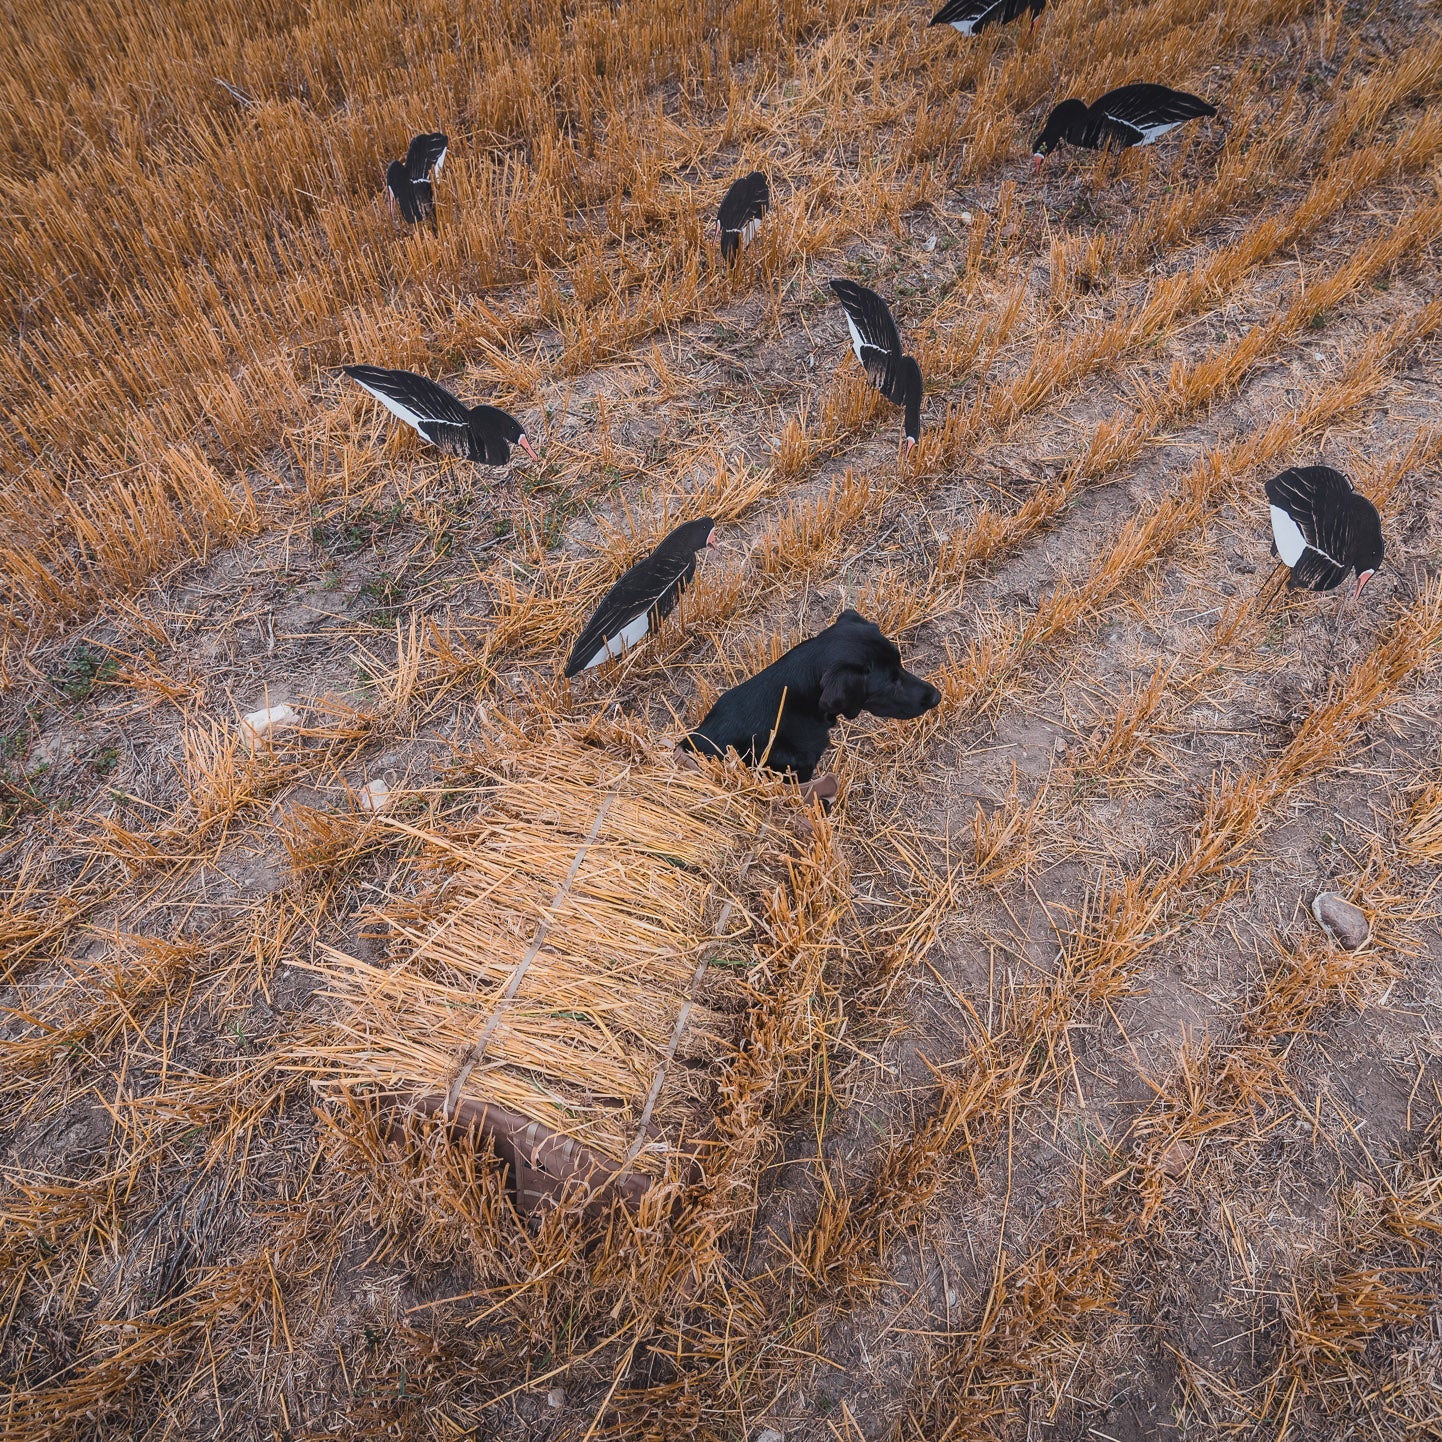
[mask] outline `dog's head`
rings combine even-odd
[[[837,621],[817,638],[828,640],[821,678],[820,709],[829,721],[841,716],[852,720],[864,710],[882,718],[913,719],[938,706],[942,695],[932,684],[902,668],[899,649],[876,626],[851,609],[842,612]]]

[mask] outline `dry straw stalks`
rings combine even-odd
[[[1271,282],[1263,267],[1301,245],[1308,274],[1263,326],[1145,387],[1140,405],[1086,437],[1060,475],[1007,514],[988,507],[919,567],[890,558],[861,572],[864,602],[896,628],[955,618],[978,567],[1017,555],[1076,498],[1287,351],[1322,309],[1358,310],[1368,282],[1417,264],[1438,232],[1435,205],[1398,202],[1391,228],[1358,240],[1350,211],[1436,160],[1435,92],[1437,40],[1423,34],[1359,76],[1336,15],[1285,0],[1058,6],[1033,37],[940,45],[911,12],[747,4],[717,15],[649,0],[568,9],[304,11],[278,0],[241,14],[225,0],[205,12],[91,9],[74,48],[35,26],[1,82],[0,181],[21,223],[3,249],[12,340],[0,361],[16,477],[3,506],[7,625],[43,628],[85,615],[180,558],[387,488],[430,505],[455,470],[393,440],[352,395],[315,409],[318,370],[352,355],[463,376],[464,393],[552,405],[547,376],[576,375],[664,333],[648,365],[661,394],[690,391],[674,329],[755,305],[779,334],[812,299],[802,267],[942,196],[949,172],[990,185],[1063,73],[1089,94],[1142,68],[1205,88],[1197,56],[1253,65],[1222,97],[1233,124],[1199,184],[1168,194],[1144,157],[1119,169],[1139,200],[1127,223],[1053,243],[1014,184],[971,231],[956,286],[925,316],[903,317],[950,399],[980,374],[978,397],[931,430],[919,465],[883,477],[857,465],[801,495],[823,462],[893,423],[852,372],[759,397],[659,467],[613,443],[609,423],[653,404],[657,391],[616,401],[593,447],[627,474],[623,501],[607,499],[571,453],[553,474],[601,512],[591,555],[556,557],[541,505],[518,505],[516,541],[476,560],[478,621],[412,615],[358,649],[370,699],[254,754],[199,712],[207,687],[134,658],[123,678],[157,711],[181,699],[176,803],[145,822],[81,814],[23,866],[0,915],[13,1008],[0,1088],[8,1117],[42,1137],[90,1090],[103,1139],[73,1176],[32,1169],[6,1177],[0,1257],[14,1377],[7,1436],[128,1435],[153,1422],[197,1435],[240,1406],[292,1431],[499,1430],[513,1392],[559,1380],[589,1398],[576,1435],[616,1425],[721,1436],[752,1420],[833,1326],[884,1285],[901,1240],[923,1232],[959,1168],[993,1164],[1003,1130],[1072,1074],[1069,1025],[1144,980],[1163,936],[1227,889],[1288,798],[1329,770],[1328,751],[1410,682],[1405,646],[1437,639],[1434,585],[1281,752],[1221,782],[1169,862],[1096,884],[1059,976],[1014,981],[901,1124],[844,1176],[821,1165],[787,1235],[753,1235],[779,1140],[826,1136],[842,1026],[894,997],[968,897],[1024,884],[1066,797],[1065,778],[963,820],[964,846],[939,863],[901,826],[874,845],[905,878],[886,926],[858,936],[846,869],[827,824],[745,896],[753,966],[703,1002],[692,1096],[662,1095],[668,1122],[702,1099],[716,1117],[703,1177],[673,1175],[640,1209],[587,1217],[578,1197],[527,1230],[482,1146],[418,1118],[396,1143],[390,1114],[354,1084],[411,1070],[417,1027],[460,1043],[475,1016],[476,970],[438,934],[437,900],[461,898],[456,846],[483,870],[502,825],[457,814],[477,785],[502,794],[502,752],[526,749],[489,710],[480,747],[392,824],[294,791],[338,779],[372,742],[471,726],[444,713],[555,652],[578,593],[598,590],[683,512],[754,521],[751,559],[698,587],[684,618],[697,634],[751,630],[701,654],[679,625],[619,672],[643,702],[683,663],[700,699],[776,651],[802,618],[765,612],[801,588],[854,579],[848,556],[1033,417],[1059,418],[1068,399]],[[1185,1051],[1118,1178],[1087,1175],[1053,1239],[998,1264],[978,1316],[916,1384],[912,1428],[929,1439],[1001,1422],[1015,1397],[1078,1357],[1069,1334],[1106,1311],[1211,1138],[1244,1136],[1292,1061],[1297,1033],[1385,966],[1288,945],[1240,1016],[1234,1045]],[[878,745],[877,789],[911,780],[983,707],[1008,705],[1028,667],[1061,651],[1299,439],[1383,394],[1399,356],[1438,323],[1436,306],[1383,331],[1256,438],[1223,441],[1088,567],[1063,570],[1034,616],[994,619],[947,668],[947,726]],[[1298,1277],[1268,1410],[1285,1421],[1310,1397],[1341,1399],[1364,1339],[1413,1315],[1400,1246],[1436,1231],[1435,1179],[1423,1168],[1383,1200],[1392,1233],[1348,1240],[1344,1262]],[[630,1029],[608,1084],[637,1118],[636,1050],[654,1058],[668,1031],[614,975],[601,990],[565,971],[568,1001],[508,1033],[510,1075],[529,1089],[619,1006]],[[280,962],[310,957],[319,939],[351,1007],[348,1037],[321,1040],[342,1077],[314,1137],[290,1017],[266,1029]],[[698,264],[699,211],[724,173],[768,155],[785,185],[753,267],[733,282]],[[454,134],[438,230],[398,237],[381,218],[377,159],[441,117]],[[463,1297],[412,1312],[377,1298],[373,1346],[353,1341],[359,1258],[429,1276],[450,1267]],[[1173,677],[1160,670],[1101,719],[1084,763],[1116,776],[1142,757]],[[342,962],[362,886],[428,956],[408,971]],[[287,880],[257,905],[204,894],[240,848],[271,849]],[[535,731],[616,697],[610,675],[579,701],[546,686],[512,709]],[[1275,59],[1293,34],[1343,75],[1319,109]],[[1398,856],[1435,860],[1436,786],[1417,784]],[[601,889],[574,923],[588,953],[644,871]],[[770,468],[728,462],[727,434],[760,419],[780,436]],[[1241,231],[1173,276],[1145,277],[1225,216]],[[712,911],[693,893],[665,939],[694,945]],[[564,859],[532,816],[526,844],[549,887]],[[768,789],[740,773],[707,782],[761,814]],[[601,1146],[596,1104],[552,1082],[544,1105],[576,1109]],[[125,612],[159,650],[175,650],[149,599]],[[1310,188],[1257,216],[1282,168]],[[861,974],[879,987],[844,1010],[833,988]],[[771,411],[796,396],[805,414],[782,428]],[[82,54],[115,62],[77,85]],[[422,1082],[456,1053],[430,1046]],[[1111,290],[1100,319],[1073,318]]]
[[[270,243],[228,281],[213,278],[236,264],[237,247],[253,244],[252,210],[233,217],[224,252],[206,256],[202,288],[195,290],[172,271],[166,278],[163,312],[167,318],[190,314],[195,338],[181,341],[172,333],[153,357],[123,356],[136,369],[127,394],[105,397],[99,387],[124,379],[124,367],[113,366],[92,381],[88,409],[99,417],[112,416],[132,430],[132,439],[119,450],[113,444],[84,454],[77,467],[63,473],[31,467],[36,485],[32,502],[25,502],[29,481],[16,493],[11,523],[23,527],[29,561],[17,561],[17,574],[36,603],[51,612],[113,585],[132,585],[156,566],[155,548],[170,546],[169,554],[195,554],[210,535],[233,535],[232,524],[243,532],[247,519],[238,513],[233,523],[214,509],[226,498],[214,496],[198,511],[192,506],[188,479],[166,460],[156,461],[157,442],[166,436],[189,435],[201,418],[231,454],[250,453],[265,436],[273,435],[283,414],[294,415],[305,403],[296,364],[296,341],[287,335],[278,364],[260,360],[270,342],[259,339],[287,331],[295,308],[287,304],[283,318],[255,310],[287,279],[277,269],[277,251],[288,255],[287,266],[308,278],[300,309],[313,316],[351,314],[385,284],[386,277],[375,270],[384,252],[352,218],[354,196],[332,206],[321,249],[312,254],[304,249],[309,239],[305,226],[282,225],[283,237]],[[1157,35],[1157,63],[1163,63],[1172,48],[1229,42],[1260,22],[1286,19],[1297,6],[1258,3],[1208,18],[1189,31],[1196,7],[1160,4],[1141,7],[1141,29],[1135,16],[1107,22],[1119,26],[1116,36],[1096,36],[1094,17],[1079,12],[1051,30],[1028,62],[1037,66],[1030,79],[1011,76],[1000,83],[1026,103],[1050,86],[1048,53],[1077,57],[1126,53],[1131,64],[1145,57],[1136,47]],[[65,519],[71,508],[53,509],[57,497],[63,497],[70,473],[121,474],[137,463],[150,475],[143,487],[120,492],[129,508],[143,505],[150,548],[124,560],[125,548],[118,540],[100,557],[80,546],[81,558],[74,555],[78,541]],[[668,263],[656,303],[664,308],[645,321],[642,317],[657,309],[645,300],[622,313],[604,308],[584,322],[591,336],[611,335],[608,352],[687,314],[692,305],[684,298],[695,291],[694,246],[687,245],[676,266]],[[499,203],[490,195],[459,195],[457,202],[479,221],[491,216],[514,231],[517,216],[554,215],[563,232],[566,203],[586,204],[587,196],[570,194],[560,176],[547,173],[543,157],[533,192]],[[475,283],[473,258],[469,250],[444,264],[440,254],[426,255],[427,303],[435,311],[433,330],[451,333],[448,350],[495,348],[496,330],[488,307],[480,307],[481,329],[471,325],[465,340],[456,334],[455,317],[439,300],[432,304],[433,287],[455,282]],[[95,324],[87,322],[65,354],[37,352],[37,337],[30,336],[26,384],[35,371],[74,374],[78,359],[114,349],[100,346]],[[98,259],[81,255],[73,246],[47,270],[42,267],[24,278],[22,290],[54,299],[69,293],[57,283],[68,275],[92,273]],[[599,150],[594,162],[604,166],[587,195],[613,193],[622,178],[634,186],[635,172],[654,170],[658,161],[632,161],[612,145]],[[891,30],[909,39],[891,62],[901,75],[940,64],[938,50],[915,38],[914,27],[889,19],[879,23],[882,38],[892,39]],[[353,320],[348,351],[372,350],[378,342],[394,362],[420,364],[422,359],[389,323],[367,336]],[[308,184],[319,158],[298,153],[296,180],[251,169],[245,173],[250,195],[275,182],[288,195]],[[772,32],[769,20],[733,17],[741,44],[780,45],[797,19],[789,16]],[[152,379],[168,368],[175,377],[169,393],[202,385],[201,395],[184,398],[172,416],[157,408],[151,393]],[[108,333],[143,332],[149,322],[149,312],[106,318]],[[617,119],[602,127],[634,144],[649,130]],[[375,144],[356,130],[349,138],[345,169],[356,175],[361,145]],[[206,146],[204,165],[212,171],[236,153],[233,142],[226,147]],[[638,54],[675,41],[672,21],[661,21],[653,44],[641,44]],[[499,94],[490,100],[510,115],[535,112]],[[49,451],[51,440],[37,432],[28,436],[27,449],[36,456]],[[834,102],[836,66],[813,78]],[[190,533],[179,533],[162,516],[165,504],[175,507]],[[207,217],[195,240],[207,251],[213,242],[213,217]],[[851,108],[863,126],[881,123],[866,105]],[[871,186],[872,192],[896,204],[894,176],[889,187]],[[262,133],[256,141],[267,158],[275,154],[275,141]],[[544,257],[548,249],[522,234],[520,246]],[[218,319],[235,332],[218,343],[211,323]],[[453,56],[446,56],[447,75],[454,79],[466,73]],[[320,294],[317,289],[345,278],[344,294]],[[625,222],[632,234],[655,218],[643,215]],[[577,353],[576,364],[591,364],[600,353],[590,349]],[[86,511],[104,531],[107,509]],[[840,13],[821,20],[809,15],[806,24],[838,24]],[[628,16],[626,21],[649,35],[647,19]],[[57,417],[71,425],[75,409],[67,404]],[[181,243],[160,255],[185,256],[188,246]],[[113,176],[106,176],[107,194],[123,191]],[[103,265],[129,267],[122,258],[106,255]],[[551,61],[555,48],[545,45],[538,66]],[[24,413],[27,426],[38,424],[33,405]],[[862,221],[872,224],[877,218],[863,205]],[[221,194],[239,193],[246,187],[221,188]],[[473,230],[465,235],[467,248],[475,246]],[[455,238],[437,243],[458,249]],[[522,74],[517,83],[524,87],[532,77]],[[926,64],[912,50],[921,45]],[[214,175],[204,191],[214,194]],[[695,153],[690,133],[684,145]],[[250,314],[245,324],[230,318]],[[767,78],[764,70],[756,76],[759,85]],[[242,357],[238,374],[232,356]],[[592,130],[601,123],[587,118]],[[147,263],[158,252],[146,251]],[[53,225],[43,234],[54,237]]]
[[[1053,1394],[1052,1416],[1082,1361],[1101,1357],[1097,1336],[1113,1313],[1142,1310],[1152,1279],[1146,1248],[1166,1241],[1169,1212],[1184,1200],[1185,1188],[1205,1188],[1203,1163],[1222,1143],[1256,1145],[1277,1125],[1277,1110],[1295,1102],[1296,1056],[1321,1017],[1341,1005],[1360,1007],[1379,982],[1395,979],[1399,968],[1386,943],[1354,955],[1327,948],[1310,933],[1298,938],[1273,937],[1273,964],[1258,963],[1262,979],[1240,1015],[1237,1037],[1226,1047],[1209,1038],[1181,1047],[1175,1071],[1112,1152],[1126,1162],[1110,1176],[1093,1174],[1091,1156],[1083,1156],[1071,1191],[1074,1198],[1045,1242],[1017,1259],[1001,1255],[973,1328],[922,1367],[912,1406],[896,1432],[901,1438],[995,1436],[1017,1393],[1043,1387]],[[1294,1404],[1306,1394],[1415,1423],[1429,1388],[1413,1373],[1378,1391],[1375,1367],[1360,1366],[1362,1351],[1383,1331],[1409,1328],[1424,1317],[1429,1299],[1418,1288],[1419,1262],[1439,1229],[1435,1145],[1378,1197],[1375,1184],[1360,1184],[1363,1203],[1347,1236],[1292,1272],[1283,1338],[1269,1376],[1247,1398],[1210,1377],[1204,1387],[1181,1356],[1184,1391],[1203,1400],[1197,1411],[1215,1426],[1217,1403],[1233,1411],[1238,1428],[1277,1418],[1285,1436]],[[1356,885],[1382,908],[1401,902],[1386,895],[1390,880],[1386,859],[1375,855]]]

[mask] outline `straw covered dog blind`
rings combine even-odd
[[[528,1209],[555,1195],[571,1175],[616,1184],[633,1200],[702,1132],[712,1111],[713,1062],[735,1038],[755,929],[751,899],[761,878],[752,865],[768,805],[766,795],[732,791],[702,773],[626,758],[567,737],[509,756],[477,789],[475,810],[441,833],[406,826],[447,869],[418,915],[413,896],[380,908],[392,938],[387,965],[375,965],[331,951],[325,969],[338,1010],[333,1041],[325,1050],[328,1083],[388,1095],[404,1105],[488,1132],[511,1170],[519,1201]]]

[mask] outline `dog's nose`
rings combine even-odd
[[[939,705],[942,698],[942,693],[934,686],[928,683],[926,686],[926,691],[925,710],[933,709]]]

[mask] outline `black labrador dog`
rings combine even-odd
[[[758,674],[723,694],[682,745],[702,755],[722,756],[729,747],[754,766],[764,759],[768,769],[792,772],[802,784],[809,781],[830,740],[830,730],[840,716],[854,718],[864,710],[880,717],[902,719],[916,718],[940,704],[941,693],[927,681],[902,669],[899,649],[874,624],[848,608],[830,627],[797,645]]]

